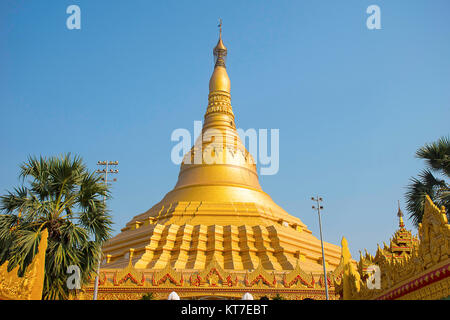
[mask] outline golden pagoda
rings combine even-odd
[[[389,247],[385,242],[382,249],[378,244],[376,253],[374,257],[365,250],[365,255],[364,257],[360,251],[360,260],[358,264],[358,272],[362,275],[362,279],[367,279],[374,271],[368,267],[375,264],[376,265],[381,263],[381,261],[388,261],[392,263],[398,263],[411,257],[413,251],[418,249],[419,243],[418,237],[413,235],[411,231],[406,229],[403,219],[403,213],[399,203],[397,215],[399,220],[399,227],[391,238]]]
[[[215,65],[209,84],[208,102],[202,132],[189,152],[184,156],[176,185],[162,200],[147,211],[132,218],[120,232],[103,246],[104,258],[99,278],[99,299],[135,299],[144,293],[153,292],[157,298],[166,299],[170,291],[175,291],[183,298],[193,299],[213,296],[232,299],[239,298],[246,292],[251,292],[254,297],[269,296],[277,292],[293,299],[325,297],[321,246],[320,242],[300,219],[289,214],[279,206],[261,188],[254,159],[241,142],[236,129],[235,116],[231,107],[230,82],[226,67],[227,49],[222,40],[222,33],[220,29],[219,41],[213,50]],[[340,261],[341,247],[324,242],[326,270],[331,274]],[[87,299],[92,293],[92,286],[85,289]],[[333,299],[333,287],[330,292]]]
[[[450,225],[446,213],[446,208],[435,205],[430,197],[425,195],[423,220],[419,223],[417,236],[413,236],[411,232],[405,229],[403,221],[403,214],[399,208],[398,214],[399,218],[399,228],[392,238],[390,248],[386,244],[382,250],[379,245],[375,257],[366,252],[365,256],[360,255],[360,260],[356,267],[351,257],[347,241],[343,237],[342,244],[342,263],[338,266],[339,272],[335,271],[333,275],[334,289],[344,300],[427,300],[450,299]]]

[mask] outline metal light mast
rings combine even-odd
[[[322,260],[323,268],[325,283],[326,299],[329,300],[328,289],[328,282],[326,270],[324,250],[323,243],[322,229],[321,218],[320,210],[324,208],[320,204],[323,200],[321,197],[317,196],[317,198],[312,197],[311,200],[317,202],[317,208],[313,204],[312,208],[315,210],[317,209],[319,220],[320,235],[322,254]]]
[[[101,166],[104,168],[96,170],[96,173],[103,174],[103,176],[102,180],[104,181],[105,185],[108,185],[108,174],[118,174],[119,170],[117,169],[109,169],[110,166],[116,167],[120,163],[117,161],[98,161],[96,165]],[[95,280],[93,298],[93,300],[97,300],[98,291],[99,277],[101,258],[102,253],[100,249],[98,260],[97,274]],[[105,205],[106,201],[106,195],[105,195],[103,200]],[[114,182],[118,180],[115,178],[111,181]]]

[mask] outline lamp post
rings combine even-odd
[[[111,174],[118,174],[118,169],[109,169],[110,166],[118,166],[119,162],[117,161],[98,161],[96,165],[101,166],[104,168],[96,170],[96,173],[103,174],[103,178],[102,179],[106,186],[108,183],[108,173]],[[101,260],[102,253],[100,248],[100,250],[98,260],[97,273],[94,285],[93,300],[97,300],[98,291],[99,277],[100,268]],[[106,195],[104,195],[104,200],[103,198],[104,205],[106,202]],[[118,180],[115,178],[111,180],[114,182]]]
[[[315,210],[317,209],[319,219],[320,237],[321,241],[322,259],[323,268],[325,283],[326,300],[329,300],[328,289],[328,285],[326,269],[325,260],[324,250],[323,243],[322,228],[320,210],[324,208],[320,204],[323,200],[321,197],[317,196],[317,198],[312,197],[311,200],[316,202],[317,204],[317,208],[313,204],[312,208]]]

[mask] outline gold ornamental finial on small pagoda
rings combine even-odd
[[[398,211],[397,215],[399,218],[399,227],[402,228],[406,225],[404,225],[403,217],[403,213],[400,207],[400,203],[398,199]]]

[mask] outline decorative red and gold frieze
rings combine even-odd
[[[294,269],[287,272],[266,271],[261,264],[254,270],[236,272],[231,270],[224,270],[214,257],[207,267],[202,271],[190,270],[175,270],[169,263],[163,270],[135,269],[130,262],[128,267],[122,270],[108,269],[103,269],[100,274],[98,294],[98,299],[141,299],[144,294],[153,293],[154,299],[166,299],[173,290],[183,299],[203,299],[208,297],[226,299],[241,299],[246,292],[250,293],[257,299],[266,296],[270,298],[280,294],[284,299],[301,300],[306,298],[313,299],[325,299],[325,288],[322,274],[308,274],[302,270],[298,263]],[[93,291],[93,282],[75,295],[73,299],[92,299]],[[329,291],[330,299],[340,299],[335,293],[332,279],[338,277],[339,275],[329,272]]]

